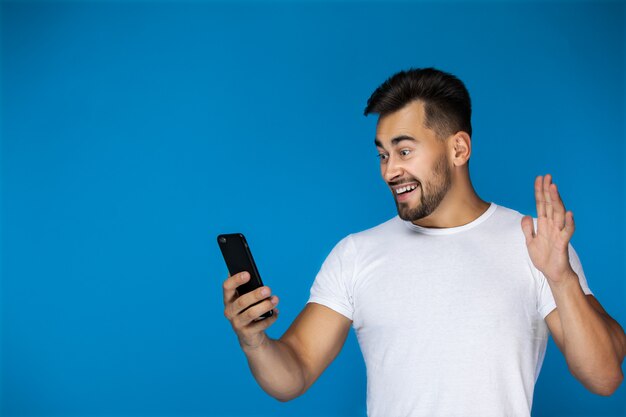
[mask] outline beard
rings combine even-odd
[[[420,190],[420,200],[417,206],[411,207],[409,202],[398,202],[394,195],[394,199],[396,204],[399,217],[403,220],[412,222],[423,218],[431,214],[439,205],[447,193],[451,186],[451,170],[448,165],[447,156],[444,154],[434,163],[432,179],[427,182],[418,181]]]

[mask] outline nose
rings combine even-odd
[[[382,175],[384,179],[387,183],[391,182],[396,179],[401,178],[403,173],[403,169],[401,165],[395,162],[394,158],[390,157],[387,162],[384,166]]]

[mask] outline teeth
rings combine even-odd
[[[413,184],[408,186],[407,186],[396,189],[396,193],[399,194],[406,193],[404,192],[411,191],[417,188],[417,185]]]

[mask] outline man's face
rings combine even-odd
[[[414,101],[397,111],[379,119],[377,127],[376,144],[380,159],[381,174],[386,183],[390,186],[401,219],[411,221],[415,221],[430,215],[439,205],[445,196],[451,185],[451,171],[444,141],[438,139],[434,131],[424,127],[424,106],[422,102]]]

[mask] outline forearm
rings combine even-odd
[[[621,366],[624,356],[624,332],[618,324],[595,309],[590,303],[581,288],[576,274],[572,274],[568,278],[563,280],[558,284],[551,283],[551,288],[559,313],[561,324],[563,345],[562,349],[569,367],[573,375],[592,391],[602,395],[610,395],[619,385],[623,378]]]
[[[253,375],[263,390],[273,397],[281,401],[288,401],[295,398],[304,392],[305,382],[304,372],[300,363],[291,347],[282,341],[272,339],[266,336],[262,344],[257,347],[248,347],[242,346],[244,352],[247,358],[250,369]]]

